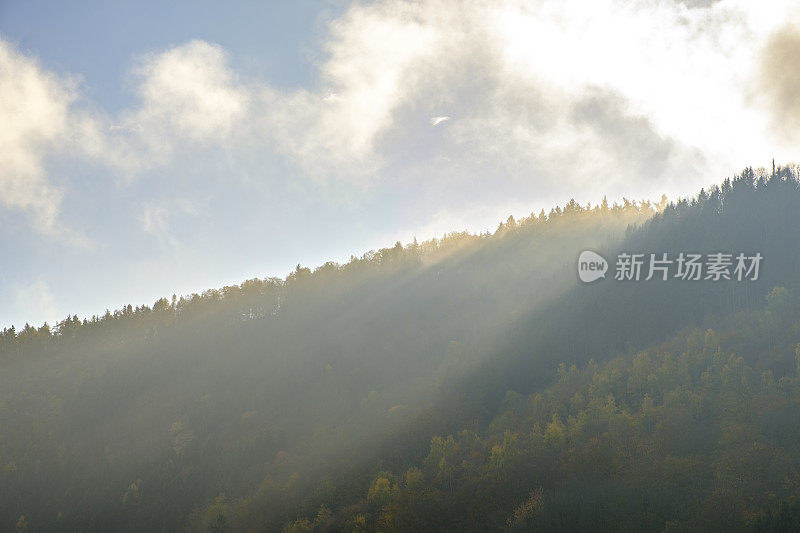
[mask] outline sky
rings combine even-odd
[[[611,200],[687,197],[745,168],[800,162],[800,1],[682,0],[497,0],[224,2],[54,2],[0,0],[0,326],[55,323],[68,314],[85,316],[266,276],[285,276],[298,264],[313,267],[416,238],[423,240],[456,230],[489,231],[511,214],[519,218],[575,199],[582,204]]]

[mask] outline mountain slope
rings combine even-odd
[[[443,239],[384,249],[340,265],[329,263],[312,271],[300,266],[285,279],[256,280],[190,297],[156,302],[153,308],[127,308],[82,323],[75,316],[56,325],[0,334],[0,496],[0,524],[12,528],[23,515],[32,529],[67,530],[281,529],[489,529],[537,525],[579,528],[588,522],[614,524],[622,514],[630,529],[703,526],[710,519],[698,507],[682,512],[685,500],[672,493],[682,486],[701,499],[715,493],[712,472],[692,466],[742,451],[719,440],[735,427],[793,406],[796,283],[799,263],[800,189],[796,172],[785,167],[768,176],[750,170],[695,198],[657,207],[646,203],[587,208],[574,204],[519,221],[510,219],[491,235],[453,234]],[[760,252],[765,260],[759,280],[745,282],[613,281],[579,284],[575,272],[576,257],[589,248],[611,259],[619,252]],[[794,477],[777,480],[770,469],[744,502],[720,495],[738,524],[754,524],[779,502],[794,498]],[[704,375],[720,384],[731,371],[746,376],[745,398],[754,408],[746,421],[725,414],[742,404],[729,402],[728,385],[709,390]],[[763,428],[742,430],[791,459],[795,449],[783,443],[792,428],[778,425],[772,433]],[[698,430],[694,439],[668,444],[683,427]],[[706,331],[711,328],[721,351],[706,355]],[[629,388],[632,374],[642,371],[647,379],[637,388]],[[575,515],[575,495],[592,506]],[[650,493],[641,484],[663,478]],[[641,449],[651,449],[652,464],[641,458]]]
[[[157,301],[152,309],[128,307],[88,321],[68,318],[56,326],[5,331],[0,338],[0,489],[4,498],[0,523],[14,525],[22,514],[34,529],[176,529],[185,524],[191,512],[222,494],[245,496],[286,464],[286,457],[298,457],[313,479],[329,475],[333,463],[345,471],[344,486],[355,493],[385,444],[383,433],[434,401],[446,376],[464,374],[486,355],[513,317],[556,298],[573,279],[567,267],[580,249],[621,238],[628,224],[644,221],[656,212],[651,205],[629,205],[589,210],[572,203],[562,210],[516,222],[511,218],[493,235],[452,234],[444,239],[379,250],[342,266],[329,263],[313,271],[300,267],[285,279],[256,280],[187,298]],[[424,430],[410,454],[424,449],[429,436]],[[296,504],[270,518],[280,526]]]
[[[714,324],[716,329],[691,328],[658,345],[598,364],[593,358],[583,367],[559,365],[557,383],[528,397],[509,390],[496,417],[479,433],[470,428],[431,439],[427,457],[401,471],[379,471],[353,504],[332,515],[326,513],[293,522],[293,530],[354,529],[360,522],[366,529],[416,531],[566,530],[621,531],[665,530],[730,531],[752,527],[769,530],[773,520],[767,513],[800,496],[800,321],[796,318],[800,302],[783,287],[770,293],[766,307],[760,311],[739,314]]]

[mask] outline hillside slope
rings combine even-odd
[[[314,516],[294,521],[289,529],[296,531],[338,530],[429,531],[490,531],[508,528],[514,531],[735,531],[747,529],[785,531],[800,528],[800,507],[786,504],[800,499],[800,322],[797,318],[800,301],[781,286],[770,293],[764,310],[739,314],[714,324],[715,329],[689,328],[660,345],[621,355],[600,365],[593,358],[584,366],[559,364],[557,383],[529,397],[509,390],[496,417],[481,431],[471,428],[432,438],[426,457],[402,470],[380,470],[357,498],[333,515],[325,506]],[[208,510],[207,523],[223,512],[236,519],[236,505]]]
[[[12,527],[23,514],[33,529],[179,529],[194,510],[220,495],[243,496],[256,489],[267,475],[283,468],[287,457],[298,457],[311,480],[330,474],[334,465],[348,471],[343,483],[356,493],[382,450],[385,432],[436,399],[442,380],[467,372],[490,351],[513,318],[556,298],[573,280],[569,266],[580,249],[620,239],[629,224],[642,222],[655,213],[654,206],[627,204],[589,210],[575,204],[517,222],[510,218],[492,235],[453,234],[441,239],[384,249],[340,265],[329,263],[312,271],[299,266],[288,278],[256,280],[190,297],[158,300],[152,307],[128,307],[84,322],[73,316],[54,326],[5,330],[0,337],[0,491],[0,523]],[[411,454],[424,449],[430,435],[423,431]],[[270,518],[280,526],[296,504]]]
[[[657,207],[646,203],[586,208],[573,203],[520,221],[510,219],[490,235],[453,234],[443,239],[384,249],[340,265],[329,263],[312,271],[300,266],[285,279],[265,279],[139,308],[128,307],[84,322],[72,316],[55,326],[3,331],[0,347],[0,525],[12,528],[22,518],[34,530],[279,529],[490,529],[536,525],[579,528],[588,523],[614,523],[622,513],[630,529],[708,525],[723,475],[696,466],[743,453],[745,440],[755,437],[784,462],[795,458],[790,426],[761,427],[760,418],[794,416],[796,284],[800,262],[800,187],[796,172],[786,167],[766,176],[750,170],[695,198]],[[579,283],[575,271],[576,257],[587,248],[611,258],[619,253],[760,252],[765,258],[759,280],[746,282],[660,281]],[[794,477],[752,473],[756,488],[724,487],[718,500],[731,508],[732,523],[753,525],[772,508],[796,495]],[[685,489],[703,503],[683,512],[688,498],[672,492]],[[676,438],[676,431],[692,428],[695,438]],[[649,479],[664,479],[651,491],[645,490]]]

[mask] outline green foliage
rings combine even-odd
[[[777,345],[767,346],[774,338],[772,310],[768,308],[722,322],[722,335],[711,329],[691,329],[654,348],[623,355],[599,365],[591,361],[582,369],[560,365],[558,382],[522,403],[514,398],[480,436],[470,432],[432,437],[428,455],[415,479],[428,481],[424,490],[415,482],[413,492],[426,494],[426,501],[406,497],[411,485],[392,491],[384,490],[376,516],[392,508],[399,523],[434,508],[444,513],[447,529],[459,531],[508,528],[519,531],[590,528],[615,530],[754,529],[762,531],[788,531],[797,526],[797,506],[781,503],[800,499],[800,470],[796,465],[800,443],[795,437],[800,417],[800,381],[793,367],[785,368],[774,356],[775,351],[794,355],[800,335],[800,317],[778,333]],[[389,473],[379,474],[366,497],[370,501],[376,486],[388,486]],[[475,505],[489,493],[494,507],[477,510],[460,505]],[[785,289],[768,293],[779,293],[792,305],[796,300]],[[749,346],[746,358],[734,354]],[[567,407],[563,398],[573,398]]]

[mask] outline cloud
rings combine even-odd
[[[589,159],[588,164],[597,168],[612,169],[605,184],[609,194],[620,195],[626,193],[625,188],[627,184],[643,177],[650,179],[671,179],[682,171],[688,173],[701,171],[707,162],[701,151],[681,144],[678,140],[660,134],[649,118],[631,111],[629,103],[617,93],[596,88],[590,89],[572,106],[571,119],[576,130],[584,132],[587,136],[583,158]],[[662,181],[661,186],[669,185]]]
[[[58,308],[53,295],[47,283],[41,280],[39,280],[31,284],[17,289],[16,294],[16,299],[17,315],[32,324],[37,324],[43,320],[49,321],[52,326],[59,318]]]
[[[333,24],[325,46],[329,54],[320,67],[321,91],[279,91],[265,85],[257,108],[262,129],[283,154],[309,174],[353,181],[410,180],[425,174],[427,184],[463,185],[475,172],[483,175],[483,187],[494,187],[497,181],[562,197],[577,189],[598,196],[615,180],[632,194],[681,193],[698,184],[698,176],[720,176],[774,154],[776,139],[765,136],[764,117],[746,103],[747,76],[753,76],[757,44],[787,9],[785,2],[755,7],[745,1],[687,2],[537,1],[412,2],[389,0],[353,6]],[[435,139],[423,130],[442,108],[463,117]]]
[[[148,203],[144,208],[140,218],[144,231],[154,237],[163,251],[177,251],[181,245],[179,240],[174,236],[172,226],[178,217],[184,217],[188,216],[195,217],[199,215],[199,209],[196,203],[188,199],[177,199],[170,201],[161,201]]]
[[[112,129],[112,148],[108,154],[109,162],[133,175],[167,162],[183,149],[199,146],[236,150],[244,147],[254,151],[268,149],[285,157],[312,177],[358,180],[381,167],[380,155],[375,146],[378,136],[392,126],[392,113],[405,96],[406,85],[410,80],[408,67],[433,49],[432,34],[415,22],[384,17],[378,12],[351,10],[347,16],[331,25],[331,37],[326,46],[331,58],[322,65],[320,75],[323,91],[281,91],[266,83],[244,82],[229,67],[221,46],[197,40],[165,51],[146,55],[134,71],[140,103],[136,108],[122,112]],[[362,27],[360,32],[351,31],[354,26]]]
[[[57,215],[62,195],[62,191],[48,180],[44,162],[47,152],[67,136],[70,125],[68,121],[69,109],[75,98],[74,84],[43,71],[35,59],[22,54],[10,43],[0,38],[0,132],[0,204],[6,207],[28,210],[34,213],[37,226],[41,229],[50,230]]]
[[[393,127],[394,113],[409,97],[409,90],[417,81],[421,73],[416,67],[432,57],[438,45],[435,29],[423,25],[416,15],[414,5],[375,4],[371,9],[351,9],[340,19],[332,22],[325,48],[329,58],[320,68],[321,92],[302,91],[279,91],[267,86],[261,88],[262,129],[283,154],[310,174],[352,180],[371,175],[384,164],[378,145],[380,135]]]
[[[763,50],[761,58],[761,68],[758,85],[767,103],[774,123],[780,129],[780,133],[796,141],[800,140],[800,27],[788,25],[772,34]]]
[[[234,129],[241,129],[246,123],[250,95],[247,89],[237,83],[236,76],[228,67],[225,54],[220,46],[200,41],[194,41],[161,53],[144,56],[133,73],[138,81],[136,90],[140,100],[139,107],[123,112],[112,129],[115,149],[108,157],[111,163],[128,172],[139,172],[166,162],[183,145],[218,145],[228,140]]]
[[[35,227],[42,232],[60,237],[66,242],[73,244],[86,244],[85,239],[78,233],[59,227],[56,222],[64,192],[62,186],[53,182],[47,170],[48,158],[70,153],[83,158],[97,158],[103,153],[104,138],[95,119],[86,111],[77,107],[78,83],[76,79],[60,77],[43,69],[36,59],[19,51],[14,45],[0,37],[0,143],[0,206],[26,211],[33,216]]]
[[[769,121],[779,120],[784,129],[797,128],[797,30],[774,31],[793,3],[783,0],[757,6],[746,0],[699,1],[543,0],[433,0],[428,2],[380,1],[354,4],[328,26],[322,45],[325,53],[313,88],[283,89],[233,70],[221,46],[198,40],[142,56],[133,72],[138,104],[111,116],[76,112],[77,85],[44,72],[35,61],[2,44],[4,73],[0,112],[13,126],[0,134],[5,150],[0,180],[11,192],[2,203],[36,212],[43,227],[52,227],[63,193],[46,174],[45,159],[67,137],[86,141],[77,157],[99,158],[130,177],[193,156],[200,150],[223,161],[248,161],[255,166],[279,157],[311,183],[334,182],[368,190],[377,184],[407,190],[431,202],[500,202],[507,198],[561,201],[578,191],[589,201],[615,191],[636,195],[680,194],[748,164],[791,155],[785,135],[775,135]],[[773,82],[758,89],[770,103],[772,119],[748,98],[750,79],[758,72]],[[153,207],[143,226],[158,235],[163,215]],[[444,113],[460,117],[443,128]],[[266,174],[260,167],[248,174]]]
[[[689,8],[708,8],[721,1],[722,0],[677,0],[681,3],[685,5]]]

